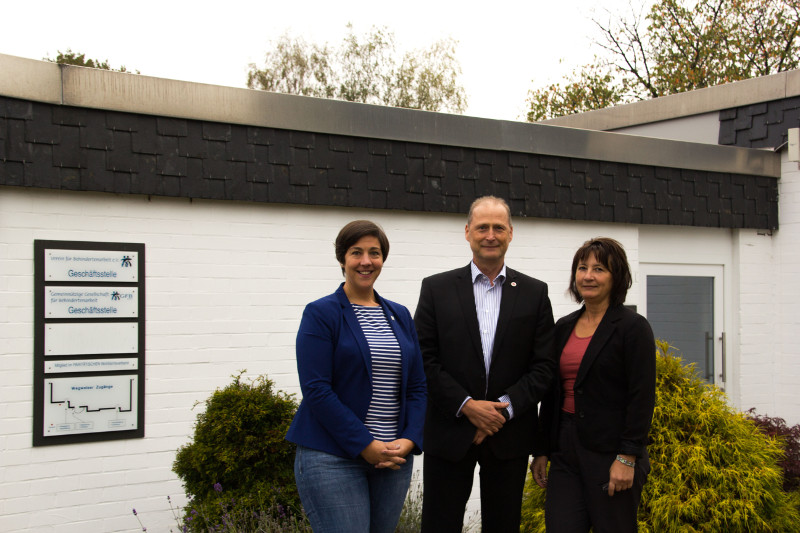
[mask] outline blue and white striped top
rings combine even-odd
[[[365,424],[375,439],[386,442],[395,440],[397,436],[400,407],[400,392],[402,373],[402,362],[399,344],[381,306],[364,306],[352,304],[360,325],[370,349],[372,368],[372,384],[373,392],[366,418]]]

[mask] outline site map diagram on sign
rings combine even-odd
[[[129,430],[137,430],[138,403],[137,399],[138,383],[138,375],[117,375],[89,377],[45,379],[44,418],[44,437],[49,436]]]

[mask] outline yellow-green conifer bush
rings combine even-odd
[[[778,462],[784,457],[780,443],[764,435],[744,414],[737,412],[728,405],[724,393],[701,380],[692,366],[686,366],[670,352],[668,344],[658,341],[656,403],[649,448],[652,469],[645,486],[639,511],[640,531],[645,533],[694,532],[800,532],[800,516],[797,493],[785,493],[782,489],[782,470]],[[544,492],[529,478],[526,484],[521,531],[544,533]]]

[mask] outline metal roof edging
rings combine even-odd
[[[16,98],[73,106],[142,114],[339,135],[538,154],[614,162],[739,174],[780,177],[780,157],[771,151],[675,141],[541,124],[497,120],[307,97],[181,81],[89,68],[56,64],[0,54],[0,71],[4,72],[0,86],[0,94]]]

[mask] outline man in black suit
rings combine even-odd
[[[465,508],[472,488],[475,464],[480,464],[481,511],[483,531],[488,533],[519,532],[522,492],[537,423],[537,405],[549,386],[555,369],[555,359],[552,353],[553,317],[546,284],[506,267],[503,259],[513,236],[509,207],[503,199],[489,196],[477,199],[470,208],[464,234],[473,252],[472,262],[464,267],[423,279],[415,320],[427,378],[429,395],[424,432],[424,482],[422,524],[423,533],[458,533],[462,531]]]

